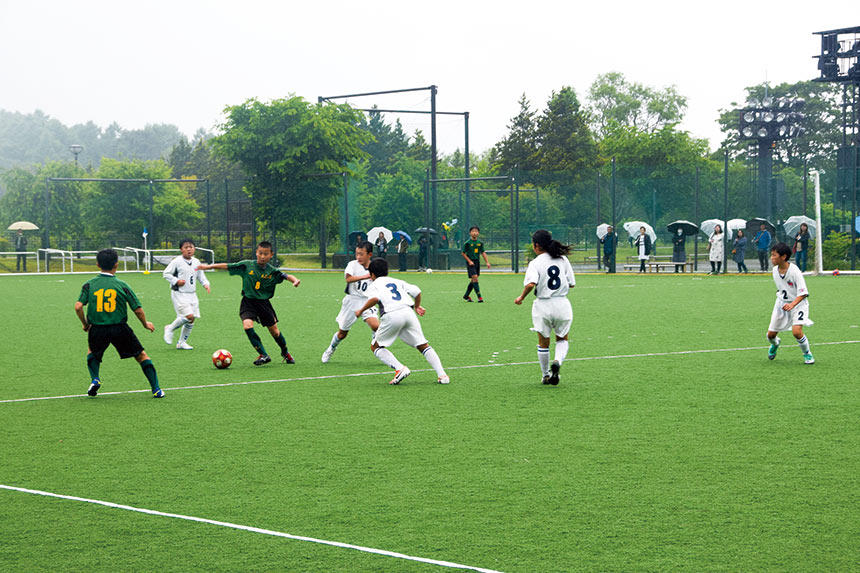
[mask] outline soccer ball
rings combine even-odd
[[[232,355],[228,350],[224,349],[219,349],[213,353],[212,358],[213,363],[216,368],[221,369],[226,369],[231,365],[232,361]]]
[[[433,272],[431,268],[427,268],[426,271],[427,274],[432,274],[432,272]]]
[[[834,269],[833,273],[833,276],[839,276],[840,272],[839,269]]]

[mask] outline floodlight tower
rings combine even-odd
[[[767,86],[763,99],[750,98],[745,108],[739,110],[739,130],[741,139],[754,140],[757,145],[757,210],[769,221],[776,213],[776,185],[772,178],[773,152],[777,141],[797,137],[805,133],[800,124],[805,117],[800,111],[805,105],[803,98],[777,98],[767,95]]]
[[[75,166],[77,169],[78,165],[78,156],[83,149],[83,146],[79,144],[73,144],[69,146],[69,149],[74,156]]]

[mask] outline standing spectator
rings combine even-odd
[[[21,230],[18,230],[14,241],[15,251],[18,253],[16,259],[16,272],[20,272],[23,263],[23,272],[27,272],[26,265],[26,254],[24,254],[27,248],[27,239]]]
[[[736,263],[738,267],[738,273],[748,273],[748,270],[745,264],[745,252],[748,240],[745,236],[743,229],[738,229],[737,234],[733,242],[733,247],[732,251],[733,259]]]
[[[616,254],[618,237],[614,230],[614,227],[610,225],[607,229],[607,233],[600,241],[603,245],[603,263],[607,270],[606,273],[616,273]]]
[[[428,262],[428,245],[429,241],[426,234],[422,234],[422,236],[418,240],[419,249],[419,253],[418,270],[423,270],[427,268]]]
[[[398,257],[399,271],[403,272],[407,270],[407,253],[409,244],[405,237],[401,235],[400,240],[397,246]]]
[[[720,274],[724,255],[724,235],[720,225],[716,225],[713,233],[709,239],[710,248],[709,249],[709,259],[711,267],[710,275]]]
[[[684,270],[684,265],[686,261],[685,245],[686,237],[682,228],[678,228],[676,234],[672,237],[673,251],[672,259],[675,264],[675,273],[677,273]]]
[[[643,225],[640,229],[640,235],[635,239],[634,244],[637,248],[638,256],[640,263],[639,273],[645,273],[645,263],[649,258],[651,251],[651,241],[650,236],[646,233],[646,229]]]
[[[795,236],[793,250],[795,253],[795,262],[802,272],[805,272],[807,263],[810,235],[807,223],[802,223],[798,231]]]
[[[762,223],[759,230],[753,238],[753,243],[756,245],[758,258],[759,259],[761,271],[768,271],[768,259],[770,255],[771,234],[766,230],[766,225]]]
[[[377,257],[385,259],[387,254],[388,243],[383,232],[379,232],[379,235],[375,242],[377,250]]]

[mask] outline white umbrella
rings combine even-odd
[[[10,230],[38,230],[39,228],[34,224],[28,221],[18,221],[11,224],[7,229]]]
[[[745,230],[747,224],[746,220],[737,218],[735,219],[730,219],[727,224],[727,226],[729,233],[733,233],[739,229]]]
[[[702,222],[699,227],[701,231],[709,237],[713,235],[716,225],[720,225],[721,228],[726,236],[727,241],[732,239],[732,228],[727,229],[723,220],[717,219],[710,219]]]
[[[596,230],[596,234],[598,238],[598,239],[602,240],[607,234],[608,232],[608,228],[612,225],[606,224],[604,223],[597,226]]]
[[[814,235],[816,231],[816,221],[806,216],[790,216],[783,224],[786,235],[793,238],[800,228],[801,224],[805,223],[808,227],[810,234]]]
[[[379,236],[380,231],[385,238],[386,242],[391,242],[393,239],[393,233],[387,228],[381,226],[377,226],[369,230],[367,234],[368,240],[369,241],[375,244],[375,243]]]
[[[656,241],[656,234],[651,226],[647,223],[640,221],[633,221],[622,224],[624,229],[630,236],[634,238],[640,234],[640,228],[644,227],[647,235],[651,238],[652,244]]]

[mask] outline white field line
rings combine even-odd
[[[382,371],[316,376],[235,382],[175,387],[165,387],[165,391],[187,390],[260,384],[307,381],[357,377],[376,376],[390,374],[390,370]],[[586,357],[567,358],[565,362],[589,361],[594,360],[607,360],[700,354],[761,350],[768,348],[767,346],[757,346],[753,347],[743,347],[712,349],[690,350],[650,353],[610,355]],[[484,368],[494,368],[507,366],[534,365],[538,361],[526,361],[522,362],[508,362],[446,367],[446,370],[454,370]],[[86,394],[21,398],[0,400],[0,404],[5,403],[24,402],[86,397]],[[851,344],[860,344],[860,340],[847,340],[830,342],[815,342],[812,347],[821,346]],[[150,393],[149,389],[106,392],[99,392],[99,396],[116,395],[136,393]],[[423,369],[412,369],[412,372],[428,372],[433,369],[425,368]]]
[[[15,491],[36,495],[82,502],[151,515],[185,520],[278,537],[327,545],[348,549],[451,568],[471,570],[488,573],[500,573],[495,570],[476,567],[445,561],[413,556],[395,552],[339,542],[308,537],[243,525],[197,517],[163,512],[149,509],[141,508],[104,501],[23,488],[0,484],[0,489]]]

